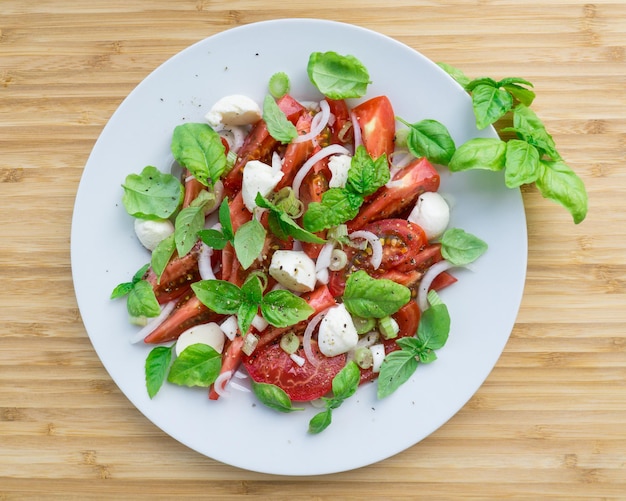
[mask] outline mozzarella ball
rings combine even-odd
[[[448,226],[450,218],[450,210],[448,205],[444,198],[437,192],[425,192],[419,196],[415,206],[409,216],[407,220],[418,225],[425,231],[428,240],[436,239],[442,235]]]
[[[134,222],[134,229],[137,236],[142,245],[152,252],[162,240],[174,233],[174,226],[172,222],[168,220],[146,220],[137,218]]]
[[[223,351],[225,340],[225,334],[217,323],[211,322],[212,323],[203,324],[194,326],[183,332],[179,337],[175,346],[176,355],[179,356],[182,351],[189,346],[199,343],[208,345],[214,348],[219,354]]]
[[[255,101],[248,97],[243,95],[230,95],[224,97],[217,101],[206,115],[205,118],[211,127],[218,129],[225,125],[239,126],[253,124],[260,120],[262,116],[261,108]]]
[[[283,177],[284,173],[279,170],[275,170],[270,166],[258,160],[254,160],[246,163],[243,170],[242,190],[242,195],[245,207],[251,212],[257,207],[255,200],[258,193],[265,197],[273,190]]]
[[[278,250],[274,252],[269,269],[269,274],[280,284],[286,288],[296,292],[305,292],[313,290],[316,282],[316,276],[315,263],[304,251],[286,250]]]
[[[338,305],[330,308],[320,323],[318,334],[318,345],[321,353],[326,356],[330,357],[345,353],[355,348],[357,345],[359,337],[351,316],[343,304]]]

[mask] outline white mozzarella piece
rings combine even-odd
[[[323,355],[330,357],[345,353],[355,348],[358,342],[359,337],[351,316],[343,304],[338,305],[330,308],[320,323],[318,333],[318,347]]]
[[[210,126],[216,129],[220,129],[223,125],[240,126],[247,125],[255,123],[262,118],[262,112],[259,105],[255,101],[248,97],[243,95],[230,95],[222,98],[215,103],[205,117]]]
[[[225,339],[225,334],[217,323],[212,322],[210,323],[198,325],[190,328],[181,334],[178,339],[175,346],[176,355],[179,356],[185,348],[194,344],[201,343],[211,346],[219,353],[221,353],[224,347]]]
[[[258,193],[264,196],[266,196],[273,190],[283,177],[284,173],[279,170],[275,170],[270,166],[257,160],[253,160],[246,163],[243,170],[242,193],[244,204],[251,213],[257,206],[255,200]]]
[[[174,226],[172,222],[168,220],[146,220],[137,218],[134,222],[134,229],[137,236],[142,245],[152,252],[162,240],[174,233]]]
[[[436,239],[442,235],[448,226],[450,218],[450,210],[448,205],[444,198],[437,192],[426,192],[419,196],[415,206],[407,219],[409,221],[418,225],[425,231],[428,240]]]
[[[315,263],[304,251],[284,250],[276,250],[273,255],[269,269],[270,275],[280,284],[286,288],[296,292],[305,292],[313,290],[316,282],[316,276]]]

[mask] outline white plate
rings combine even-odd
[[[419,442],[449,420],[480,387],[501,354],[516,319],[525,281],[527,246],[525,215],[519,190],[505,190],[501,175],[485,172],[442,174],[441,192],[454,201],[452,224],[484,238],[491,248],[471,269],[456,272],[459,282],[441,293],[450,310],[453,325],[447,345],[438,352],[438,361],[419,368],[409,382],[384,401],[376,401],[374,385],[366,385],[333,414],[333,424],[319,435],[308,435],[307,425],[315,410],[283,415],[256,403],[252,395],[236,391],[216,402],[208,401],[205,390],[194,390],[166,384],[152,401],[147,396],[143,372],[145,358],[151,347],[129,344],[128,339],[136,329],[128,324],[124,300],[108,300],[114,286],[129,279],[150,257],[135,239],[132,218],[123,210],[121,184],[129,173],[138,173],[148,164],[167,171],[173,161],[169,148],[173,128],[184,121],[201,121],[212,104],[223,95],[241,93],[262,101],[271,74],[283,70],[291,76],[293,96],[303,99],[320,98],[306,77],[306,66],[310,52],[331,50],[358,57],[369,70],[372,82],[367,97],[388,94],[398,116],[412,122],[431,117],[446,124],[458,145],[474,136],[494,136],[493,129],[480,132],[475,128],[470,102],[466,93],[432,62],[407,46],[382,35],[355,26],[319,20],[287,19],[246,25],[217,34],[182,51],[154,71],[123,102],[103,130],[86,165],[77,194],[72,224],[71,257],[76,296],[87,332],[100,359],[120,389],[141,412],[167,434],[200,453],[230,465],[260,472],[288,475],[316,475],[348,470],[381,461]]]

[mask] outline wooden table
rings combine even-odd
[[[0,278],[0,499],[232,499],[246,496],[262,499],[415,499],[626,499],[626,20],[626,4],[617,0],[589,3],[573,0],[473,2],[347,1],[285,2],[286,8],[270,1],[56,0],[2,0],[0,10]],[[575,226],[564,209],[543,199],[534,189],[523,189],[529,236],[529,254],[527,282],[519,316],[504,353],[484,385],[455,417],[425,440],[394,457],[362,469],[318,478],[278,477],[242,471],[197,454],[163,433],[142,416],[111,381],[92,347],[80,318],[73,290],[70,263],[70,227],[75,194],[88,155],[102,129],[123,98],[158,65],[195,41],[238,25],[284,17],[314,17],[354,23],[394,37],[433,59],[458,66],[471,76],[522,76],[534,82],[538,97],[533,107],[552,133],[564,158],[585,181],[591,202],[587,221]]]

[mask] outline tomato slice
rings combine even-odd
[[[306,210],[311,202],[320,202],[324,192],[328,190],[328,179],[325,173],[327,169],[320,166],[320,170],[316,172],[315,166],[311,171],[304,179],[300,192],[300,198],[303,203]],[[324,244],[318,244],[306,242],[302,242],[302,249],[307,255],[313,259],[317,259]],[[327,231],[324,230],[315,234],[321,238],[326,238]],[[328,164],[324,160],[318,164]]]
[[[361,130],[361,137],[363,145],[369,154],[375,159],[386,153],[388,161],[394,149],[395,125],[395,114],[390,100],[385,96],[377,96],[366,101],[355,107],[352,112],[356,119]]]
[[[257,349],[249,356],[243,356],[242,362],[251,378],[256,382],[267,383],[277,385],[285,391],[292,401],[300,402],[309,401],[322,397],[332,389],[332,380],[339,371],[346,365],[346,354],[330,357],[326,357],[320,354],[315,340],[311,340],[311,344],[314,354],[318,355],[319,365],[314,365],[307,362],[301,367],[293,361],[287,353],[282,349],[278,343],[272,343]],[[304,349],[300,347],[295,353],[301,357],[305,357]]]
[[[329,139],[330,144],[342,144],[351,143],[354,137],[352,128],[347,128],[347,125],[350,120],[350,110],[345,100],[333,100],[326,97],[326,100],[329,105],[330,111],[334,118],[329,127],[330,132]]]
[[[396,174],[388,185],[382,187],[373,195],[372,199],[366,202],[361,208],[357,217],[348,223],[348,229],[353,230],[360,229],[370,222],[397,216],[412,208],[421,194],[427,191],[437,191],[440,183],[440,177],[437,171],[427,159],[421,158],[415,160]]]
[[[385,219],[367,225],[362,229],[372,232],[381,239],[383,250],[383,256],[380,267],[375,270],[371,265],[371,257],[366,250],[360,250],[350,247],[343,248],[348,258],[348,264],[341,270],[330,272],[328,284],[332,294],[337,296],[342,295],[345,288],[345,283],[349,274],[358,270],[364,270],[376,278],[388,278],[408,286],[413,284],[421,278],[422,274],[419,268],[420,255],[428,243],[426,235],[421,227],[402,219]]]

